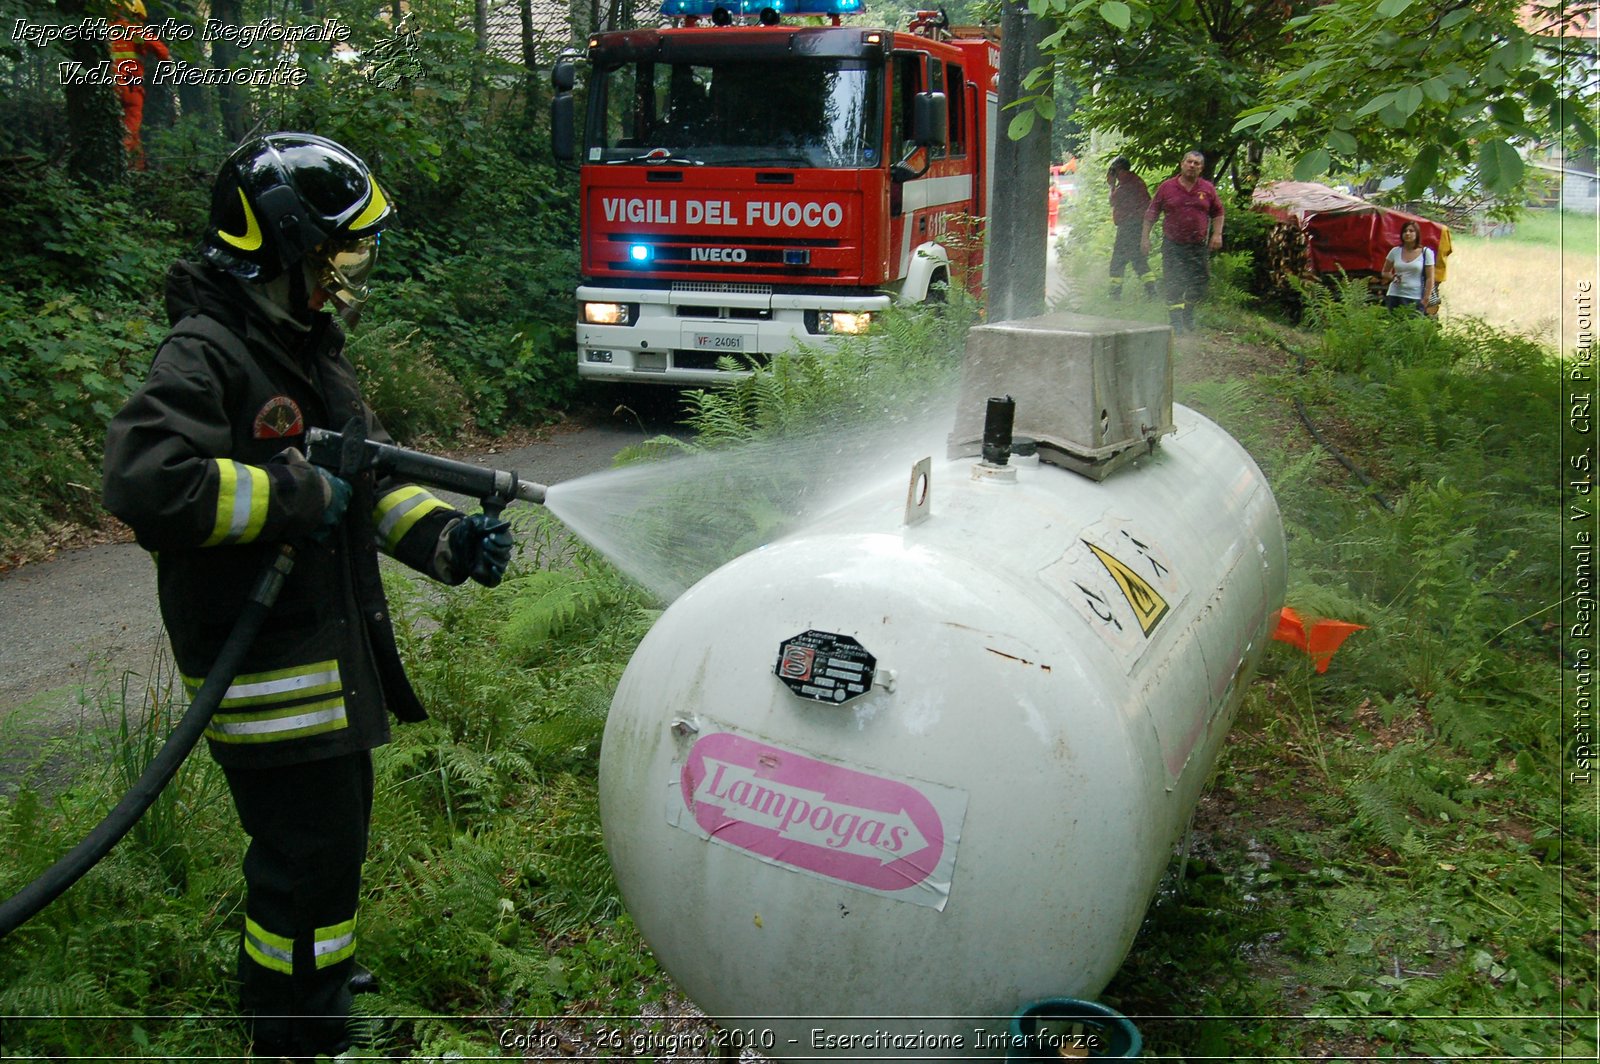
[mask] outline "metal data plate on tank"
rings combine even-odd
[[[968,797],[964,790],[810,756],[708,722],[684,761],[673,766],[667,812],[668,823],[718,846],[727,847],[774,866],[888,898],[941,910],[948,900]]]
[[[877,660],[854,637],[815,630],[809,630],[781,642],[774,672],[783,684],[800,697],[831,704],[841,704],[871,689]]]

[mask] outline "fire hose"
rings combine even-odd
[[[195,697],[159,751],[115,807],[75,847],[0,906],[0,940],[44,909],[107,855],[154,803],[200,738],[239,669],[294,566],[297,548],[286,542],[259,576],[234,626]],[[484,512],[495,518],[514,499],[543,504],[546,486],[517,479],[517,475],[371,441],[348,426],[343,434],[315,428],[307,430],[307,455],[311,462],[349,478],[365,470],[479,498]]]

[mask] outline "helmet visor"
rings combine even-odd
[[[321,250],[323,264],[319,272],[320,285],[339,303],[363,303],[370,292],[367,283],[377,258],[380,233],[365,237],[327,243]]]

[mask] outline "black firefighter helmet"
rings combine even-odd
[[[364,301],[366,294],[365,282],[376,256],[378,234],[393,221],[396,214],[363,161],[339,143],[310,133],[284,132],[253,138],[236,149],[223,165],[214,184],[209,221],[200,251],[209,262],[245,282],[269,282],[304,260],[320,285],[340,303]]]

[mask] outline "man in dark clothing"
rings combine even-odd
[[[377,548],[446,583],[499,584],[513,545],[506,523],[457,511],[420,488],[347,471],[343,477],[309,464],[302,453],[307,427],[326,427],[389,440],[364,401],[344,349],[344,326],[325,306],[354,321],[391,207],[363,162],[339,144],[309,134],[281,133],[249,140],[227,159],[214,185],[210,221],[195,261],[179,260],[168,274],[166,300],[171,327],[145,382],[111,422],[106,443],[104,501],[157,558],[159,597],[177,668],[192,695],[211,669],[257,578],[286,543],[297,546],[295,566],[206,731],[210,751],[222,767],[250,845],[243,863],[247,890],[239,960],[241,995],[258,1057],[308,1057],[344,1051],[356,945],[356,914],[373,792],[371,750],[389,739],[388,713],[412,722],[426,716],[402,669],[377,566]]]
[[[1132,171],[1130,161],[1122,155],[1112,160],[1107,172],[1112,220],[1116,228],[1115,242],[1110,261],[1110,297],[1115,300],[1121,299],[1125,268],[1131,263],[1144,285],[1147,298],[1155,298],[1154,276],[1150,270],[1147,252],[1141,249],[1142,225],[1145,210],[1151,198],[1146,183]]]
[[[1162,215],[1164,240],[1162,252],[1164,289],[1168,300],[1169,319],[1175,332],[1180,333],[1194,328],[1194,307],[1205,298],[1209,284],[1209,253],[1221,249],[1224,220],[1224,208],[1214,186],[1201,176],[1205,163],[1204,154],[1195,149],[1184,156],[1178,175],[1161,183],[1145,211],[1140,248],[1147,256],[1150,250],[1150,232],[1157,217]]]

